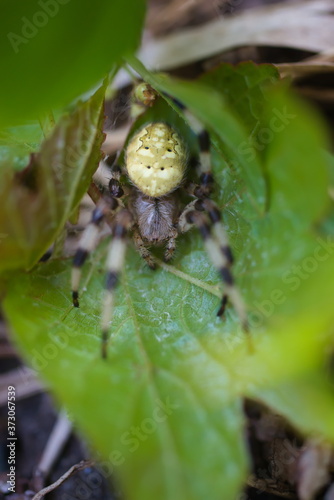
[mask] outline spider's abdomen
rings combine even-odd
[[[152,197],[160,197],[165,195],[176,189],[182,181],[185,173],[187,156],[187,151],[178,133],[168,125],[161,122],[147,125],[131,138],[128,145],[126,155],[126,166],[129,177],[136,186],[146,195]]]

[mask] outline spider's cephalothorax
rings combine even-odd
[[[155,260],[150,251],[151,246],[164,245],[164,260],[169,261],[173,256],[177,236],[196,226],[203,238],[205,246],[225,285],[225,289],[218,315],[222,315],[229,297],[240,317],[243,327],[247,330],[247,319],[243,302],[235,285],[230,269],[233,260],[225,231],[221,223],[220,211],[214,202],[210,199],[213,183],[209,159],[209,136],[191,117],[192,127],[197,132],[200,149],[199,173],[194,172],[194,168],[188,168],[188,155],[187,148],[179,134],[174,128],[164,122],[156,122],[146,125],[131,137],[126,147],[124,167],[113,165],[108,195],[101,198],[93,213],[91,222],[84,233],[74,259],[72,281],[73,305],[79,307],[78,290],[82,266],[89,252],[96,246],[102,221],[107,217],[111,224],[113,238],[111,242],[107,260],[107,276],[102,318],[102,356],[106,358],[106,349],[109,326],[112,316],[115,289],[124,261],[127,235],[132,234],[134,244],[142,257],[153,270],[156,266]],[[130,179],[130,186],[121,186],[121,175]],[[193,200],[184,204],[181,192]]]

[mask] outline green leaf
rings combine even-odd
[[[237,113],[249,135],[247,143],[240,147],[254,146],[253,137],[264,118],[264,104],[267,100],[266,89],[273,86],[279,79],[279,72],[274,66],[267,64],[257,65],[252,62],[244,62],[234,66],[227,64],[223,64],[208,73],[204,74],[199,80],[217,90],[223,95],[226,101],[236,114]]]
[[[323,152],[326,133],[317,115],[281,88],[265,89],[263,68],[250,67],[241,77],[239,67],[228,83],[224,80],[224,98],[219,90],[213,91],[209,84],[184,82],[149,74],[135,64],[153,86],[182,100],[207,124],[217,140],[213,152],[214,173],[218,184],[215,199],[221,208],[236,256],[235,275],[250,310],[252,353],[233,310],[229,308],[223,322],[215,316],[222,292],[217,274],[203,251],[203,245],[197,233],[189,233],[179,240],[177,257],[172,265],[161,265],[155,273],[146,268],[132,247],[128,249],[125,268],[118,288],[107,361],[100,359],[100,321],[106,246],[102,244],[91,256],[84,270],[80,309],[73,309],[70,299],[70,263],[65,260],[40,264],[28,274],[11,276],[3,306],[6,317],[27,360],[48,381],[59,401],[66,406],[76,423],[119,479],[122,489],[130,500],[141,500],[150,496],[165,499],[199,500],[206,496],[234,500],[245,479],[248,464],[240,399],[244,396],[259,399],[285,416],[302,432],[319,434],[333,441],[333,398],[324,375],[324,366],[332,340],[334,281],[334,244],[321,227],[322,218],[331,210],[328,194],[328,162]],[[238,150],[239,141],[246,141],[253,122],[259,123],[255,139],[263,150],[250,158]],[[247,104],[231,100],[235,81],[243,78],[252,83]],[[236,163],[232,165],[220,156],[227,146],[227,158],[236,151]]]
[[[105,86],[102,86],[89,100],[79,105],[74,113],[63,117],[48,138],[42,144],[40,152],[31,157],[31,161],[28,167],[18,174],[14,171],[17,166],[17,147],[9,148],[10,156],[3,158],[0,167],[0,194],[2,201],[0,213],[0,271],[15,268],[29,268],[33,266],[53,242],[67,220],[86,192],[91,181],[91,177],[97,167],[100,157],[100,148],[105,136],[102,132],[103,116],[103,105]]]
[[[8,2],[2,2],[2,12],[0,27],[3,36],[0,43],[1,60],[5,74],[0,83],[1,125],[7,125],[21,123],[23,119],[37,119],[43,112],[66,105],[81,94],[88,91],[100,81],[124,55],[135,50],[139,42],[145,10],[145,2],[141,0],[129,0],[124,11],[124,3],[120,0],[84,3],[79,0],[40,0],[32,2],[18,0],[15,4],[15,8]]]
[[[258,304],[269,299],[274,290],[278,290],[287,298],[292,294],[319,269],[322,263],[322,256],[316,257],[325,243],[315,229],[316,225],[326,213],[330,205],[328,190],[329,181],[327,160],[322,151],[326,146],[327,134],[317,114],[303,103],[283,92],[276,89],[268,95],[269,101],[265,109],[266,118],[260,127],[268,131],[269,142],[266,146],[264,167],[266,172],[268,191],[268,213],[253,225],[252,238],[247,249],[246,266],[253,269],[251,292],[252,302],[258,315]],[[296,313],[296,301],[291,307],[288,299],[274,306],[276,311],[286,310],[287,314]],[[332,255],[325,249],[328,258]],[[265,323],[267,318],[260,313]],[[277,116],[281,117],[280,122],[276,121]],[[275,127],[271,126],[275,117]]]
[[[16,332],[30,362],[52,385],[59,399],[67,407],[77,423],[88,435],[104,459],[110,460],[128,498],[140,499],[147,498],[148,490],[154,498],[201,499],[209,490],[211,499],[220,499],[222,490],[228,499],[234,499],[245,474],[246,462],[242,428],[243,424],[240,401],[236,398],[223,404],[227,394],[218,397],[215,385],[210,383],[210,372],[226,379],[225,370],[206,355],[200,346],[201,333],[207,320],[220,335],[220,325],[213,315],[219,299],[200,289],[196,294],[197,287],[162,270],[155,272],[143,268],[139,256],[131,249],[121,285],[118,291],[112,339],[109,349],[107,362],[101,361],[99,321],[103,263],[100,251],[94,255],[83,285],[87,292],[83,293],[80,310],[73,310],[68,293],[70,262],[55,262],[39,265],[34,273],[11,280],[11,286],[5,301],[6,314]],[[206,385],[205,390],[192,383],[190,375],[184,369],[184,352],[190,353],[189,370],[206,362],[210,370],[202,373]],[[201,302],[207,312],[201,317],[192,317],[191,313]],[[202,325],[194,331],[192,325],[195,320]],[[14,308],[22,307],[20,316],[14,312]],[[175,314],[175,308],[183,310],[181,315]],[[191,354],[198,351],[199,359]]]

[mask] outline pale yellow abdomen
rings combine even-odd
[[[129,142],[126,154],[126,167],[130,179],[145,195],[153,197],[160,197],[166,195],[177,188],[181,183],[184,177],[186,167],[187,155],[187,151],[179,134],[167,124],[158,122],[146,126],[133,136]]]

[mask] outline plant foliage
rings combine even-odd
[[[135,59],[128,57],[132,67],[158,91],[181,100],[211,132],[213,140],[212,157],[217,186],[215,198],[221,209],[236,258],[235,275],[250,312],[252,350],[240,327],[233,309],[229,308],[223,321],[215,317],[222,290],[216,273],[204,252],[201,238],[195,232],[180,239],[177,256],[172,265],[161,267],[155,272],[148,270],[130,245],[124,270],[118,289],[107,362],[100,359],[100,300],[102,291],[106,245],[102,244],[91,256],[84,272],[81,309],[73,310],[69,291],[70,261],[58,259],[36,265],[29,273],[15,272],[7,283],[4,310],[18,345],[28,361],[48,382],[59,402],[67,408],[73,420],[89,439],[101,460],[107,460],[128,499],[139,500],[148,498],[199,500],[203,498],[234,500],[242,488],[247,474],[249,459],[245,442],[242,398],[246,396],[260,400],[288,418],[298,430],[334,441],[333,421],[334,409],[330,375],[325,370],[332,339],[334,282],[333,243],[321,221],[332,216],[328,193],[330,160],[322,151],[326,146],[326,132],[319,117],[278,82],[276,71],[269,65],[259,66],[249,63],[234,68],[226,64],[197,82],[187,82],[149,73]],[[37,179],[38,193],[46,213],[53,209],[49,186],[55,184],[52,164],[56,155],[67,157],[71,142],[63,142],[63,152],[53,149],[61,130],[72,138],[70,122],[61,122],[42,147],[41,156],[50,167],[40,170]],[[76,179],[84,180],[79,186],[72,177],[61,177],[60,187],[63,191],[62,206],[67,205],[54,219],[60,226],[79,201],[92,170],[91,156],[96,154],[96,134],[91,133],[89,154],[76,165]],[[40,230],[44,215],[36,214],[29,199],[23,200],[30,218],[26,223],[34,235],[32,247],[28,249],[22,232],[12,233],[11,242],[19,241],[20,254],[14,262],[27,266],[33,264],[51,236],[45,237]],[[22,206],[12,201],[18,199],[15,184],[9,184],[0,213],[0,221],[8,220],[8,206],[12,207],[11,223],[22,220]],[[93,118],[92,129],[100,130],[101,120],[97,95],[77,109],[75,121],[89,110]],[[4,239],[0,251],[5,251],[2,261],[12,261]],[[0,230],[9,233],[12,227],[9,223]]]

